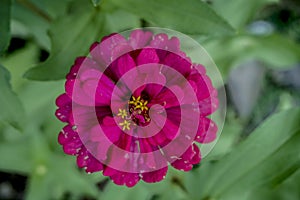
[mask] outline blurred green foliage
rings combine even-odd
[[[0,109],[0,199],[27,199],[31,200],[52,199],[78,199],[125,200],[129,199],[162,200],[166,199],[183,200],[232,200],[236,199],[241,200],[296,200],[300,199],[300,156],[299,152],[300,134],[300,101],[299,80],[295,68],[300,62],[300,7],[297,0],[233,0],[212,0],[208,1],[194,0],[45,0],[0,0],[0,9]],[[165,181],[155,184],[140,183],[135,187],[130,189],[114,185],[100,173],[86,174],[78,169],[74,157],[64,155],[57,141],[57,135],[63,125],[55,119],[55,99],[64,89],[63,78],[76,57],[87,53],[91,43],[108,34],[145,26],[156,26],[173,29],[188,34],[204,46],[216,63],[225,81],[226,87],[232,83],[228,79],[233,70],[240,68],[243,63],[255,61],[264,69],[263,83],[249,91],[261,91],[249,116],[240,117],[237,103],[229,96],[228,110],[225,126],[218,142],[212,152],[202,160],[200,165],[187,174],[170,169]],[[13,174],[25,176],[18,184],[25,185],[25,192],[20,196],[14,196],[14,189],[8,180],[1,179],[4,174]],[[11,196],[3,196],[3,184],[10,185]],[[229,94],[241,95],[241,91],[235,90]],[[21,45],[15,40],[20,39],[25,43]],[[253,73],[254,81],[257,74]]]

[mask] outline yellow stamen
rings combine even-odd
[[[132,104],[136,106],[140,101],[141,96],[140,98],[140,96],[136,98],[133,96],[132,99],[132,101],[129,101],[129,104]]]
[[[138,103],[140,104],[136,106],[135,109],[141,109],[142,111],[147,110],[148,110],[148,109],[147,105],[148,101],[143,101],[143,100]]]
[[[123,127],[122,128],[123,131],[127,129],[128,130],[130,130],[130,124],[131,124],[128,120],[124,120],[124,121],[118,124]]]
[[[119,109],[119,111],[117,115],[117,116],[121,116],[122,119],[125,119],[127,117],[127,113],[125,109]]]

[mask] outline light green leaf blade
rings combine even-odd
[[[47,18],[54,19],[61,16],[66,12],[68,4],[72,1],[70,0],[42,0],[44,1],[38,0],[29,0],[33,5],[31,6],[34,6],[42,12],[45,14],[43,15],[47,15]]]
[[[250,0],[252,1],[244,0],[214,0],[212,4],[212,6],[216,11],[219,14],[227,20],[233,27],[237,28],[241,28],[251,20],[263,6],[271,3],[278,2],[278,0]]]
[[[230,154],[211,166],[200,168],[199,171],[204,174],[209,174],[199,191],[202,197],[219,198],[231,200],[236,199],[247,199],[250,192],[257,188],[266,186],[273,187],[287,178],[300,167],[300,162],[299,149],[295,148],[300,141],[300,109],[292,109],[276,114],[264,123],[258,128],[243,142],[234,150]]]
[[[22,129],[22,125],[24,122],[24,110],[22,105],[16,94],[13,92],[10,83],[10,74],[1,64],[0,67],[0,117],[0,121],[2,121],[8,123],[14,127],[21,130]]]
[[[15,1],[12,7],[12,19],[13,19],[22,24],[26,29],[29,34],[33,36],[37,43],[43,48],[47,50],[51,49],[50,48],[50,41],[47,32],[49,28],[49,24],[50,22],[46,19],[40,16],[33,12],[23,5]]]
[[[220,17],[205,3],[199,0],[187,0],[183,1],[177,0],[138,0],[140,1],[132,0],[112,0],[112,2],[128,11],[133,13],[157,26],[174,29],[188,34],[225,34],[232,33],[233,31],[232,27]]]
[[[259,36],[244,34],[232,37],[224,37],[215,39],[211,39],[207,40],[202,43],[204,47],[212,57],[214,61],[218,67],[225,80],[231,68],[250,60],[256,60],[261,61],[268,66],[272,68],[279,69],[286,69],[291,67],[296,64],[300,61],[300,45],[289,39],[283,36],[275,34],[264,36]]]
[[[5,51],[9,44],[10,36],[10,22],[11,4],[11,0],[3,0],[1,1],[0,12],[0,50],[0,55]]]
[[[93,4],[95,7],[99,5],[101,0],[91,0]]]
[[[133,14],[121,9],[117,9],[110,12],[107,12],[105,16],[106,20],[105,23],[105,27],[108,31],[113,32],[117,32],[126,31],[126,30],[135,28],[140,27],[140,21],[138,17],[134,15]]]
[[[25,47],[14,52],[2,58],[0,58],[0,62],[10,71],[11,75],[11,84],[16,93],[24,89],[24,85],[29,81],[27,80],[22,78],[25,71],[26,71],[31,68],[34,64],[36,64],[38,60],[39,50],[38,46],[33,43],[28,43]]]
[[[25,174],[29,173],[32,169],[32,164],[33,163],[29,162],[30,158],[30,143],[24,142],[23,137],[20,141],[0,143],[0,155],[1,159],[0,166],[0,170],[9,173],[16,173]]]
[[[29,79],[36,80],[56,80],[64,78],[74,61],[76,57],[86,55],[92,42],[99,40],[103,34],[103,28],[104,16],[102,12],[98,12],[92,5],[86,4],[82,1],[76,1],[70,8],[67,16],[54,22],[50,29],[50,34],[52,45],[50,56],[46,61],[33,68],[26,72],[24,76]]]

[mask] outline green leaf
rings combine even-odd
[[[177,0],[138,0],[140,1],[132,0],[112,0],[112,2],[121,7],[158,26],[169,28],[189,34],[225,34],[232,33],[233,31],[232,27],[220,17],[205,3],[199,0],[187,0],[183,1]]]
[[[140,27],[140,21],[138,17],[134,15],[133,14],[121,9],[117,9],[110,12],[107,12],[105,16],[106,18],[105,26],[108,31],[113,32],[117,32],[126,31],[126,30],[135,28]]]
[[[54,22],[50,29],[50,34],[52,46],[50,56],[46,61],[31,69],[24,74],[26,78],[34,80],[56,80],[64,78],[71,66],[77,56],[83,56],[88,53],[89,47],[94,41],[99,40],[104,33],[103,27],[104,17],[103,13],[94,8],[92,5],[84,3],[84,1],[76,1],[71,6],[67,15]]]
[[[257,11],[263,7],[264,5],[276,2],[278,2],[278,0],[250,0],[252,1],[244,0],[214,0],[212,4],[212,6],[216,11],[219,14],[227,20],[232,26],[236,28],[240,28],[250,21],[250,20],[254,18],[257,13]]]
[[[67,6],[71,0],[42,0],[44,1],[38,0],[29,0],[27,1],[31,1],[33,5],[34,6],[42,12],[45,14],[43,15],[47,15],[47,18],[54,19],[62,15],[66,12],[67,8]]]
[[[26,27],[27,31],[28,32],[32,35],[38,44],[43,48],[47,50],[51,49],[50,48],[50,41],[47,32],[49,28],[49,21],[46,19],[37,14],[33,12],[23,5],[15,1],[12,7],[12,19],[13,19],[22,24]]]
[[[30,177],[29,182],[27,189],[26,195],[26,199],[38,200],[43,199],[62,199],[63,195],[68,192],[73,196],[87,195],[95,197],[99,195],[96,187],[93,182],[91,182],[87,175],[79,172],[79,171],[74,163],[74,160],[67,156],[62,156],[54,154],[43,155],[48,159],[48,163],[44,164],[42,163],[36,164],[35,168],[32,173]]]
[[[300,54],[300,45],[289,39],[283,36],[274,34],[274,35],[263,36],[245,35],[242,34],[237,36],[231,37],[223,37],[216,39],[211,39],[204,42],[202,44],[204,47],[212,57],[221,72],[224,79],[226,79],[227,75],[231,68],[236,66],[246,61],[255,60],[262,61],[270,67],[278,69],[285,69],[290,68],[294,65],[299,62]]]
[[[198,170],[206,177],[205,181],[198,191],[201,197],[204,198],[231,200],[238,199],[247,199],[248,195],[257,188],[272,187],[279,185],[292,175],[296,171],[300,168],[300,161],[298,145],[300,141],[300,108],[279,113],[270,118],[258,128],[243,142],[227,156],[216,163],[208,167],[203,167]]]
[[[95,7],[99,5],[101,0],[91,0],[93,4]]]
[[[3,0],[1,1],[0,12],[0,50],[0,55],[6,50],[9,44],[10,36],[10,22],[11,4],[11,0]]]
[[[106,200],[116,199],[121,200],[133,200],[148,199],[150,196],[150,194],[146,187],[143,187],[140,182],[135,186],[133,188],[121,187],[111,182],[109,182],[107,186],[106,186],[103,194],[101,197],[101,199]]]
[[[28,80],[22,78],[23,75],[25,71],[26,71],[33,66],[32,65],[36,64],[38,60],[39,50],[38,46],[32,43],[28,43],[25,47],[5,56],[5,57],[1,58],[0,61],[10,72],[11,74],[11,83],[12,87],[16,92],[17,93],[21,90],[23,90],[24,84],[28,82]]]
[[[3,171],[10,173],[18,173],[25,174],[29,173],[32,169],[32,163],[29,162],[30,158],[30,145],[28,142],[24,142],[24,139],[29,139],[27,138],[21,138],[23,139],[14,142],[10,142],[0,143],[0,155],[1,159],[0,166],[0,170]]]
[[[252,192],[249,196],[249,200],[253,199],[262,200],[270,199],[275,200],[283,200],[281,199],[288,200],[292,200],[299,199],[300,195],[300,169],[299,169],[288,178],[283,181],[282,184],[275,186],[277,187],[265,188],[260,188]]]
[[[17,96],[12,90],[10,83],[10,75],[8,71],[1,65],[0,66],[0,111],[1,109],[0,116],[0,121],[4,121],[4,122],[8,123],[14,127],[21,130],[22,129],[22,125],[24,121],[24,110],[20,101]]]

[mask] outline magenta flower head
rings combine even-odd
[[[77,156],[77,165],[89,173],[101,171],[116,184],[131,187],[137,184],[141,180],[150,183],[158,182],[164,179],[167,173],[169,165],[179,170],[188,171],[201,161],[200,145],[215,141],[218,128],[216,124],[209,116],[217,110],[218,106],[217,92],[210,79],[206,74],[206,69],[200,64],[194,64],[180,48],[180,40],[176,37],[170,37],[165,33],[155,34],[149,31],[133,30],[127,38],[120,34],[114,34],[104,37],[100,43],[91,44],[89,57],[78,57],[66,77],[65,92],[56,99],[57,108],[56,117],[67,124],[59,134],[58,141],[66,154]]]

